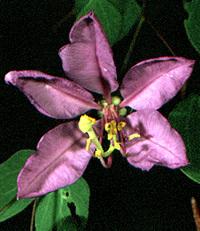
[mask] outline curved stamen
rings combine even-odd
[[[117,141],[116,136],[115,134],[114,137],[114,147],[113,145],[111,141],[110,140],[110,145],[108,150],[105,153],[103,149],[103,148],[98,139],[92,127],[94,125],[95,121],[95,119],[86,115],[82,115],[79,122],[79,129],[84,133],[88,133],[89,137],[87,140],[86,148],[87,152],[89,150],[92,152],[90,148],[91,142],[95,145],[96,150],[94,154],[94,156],[100,159],[102,157],[107,157],[116,149],[120,150],[120,147]],[[113,126],[113,129],[116,129],[116,133],[117,133],[116,124],[115,122],[112,126]],[[112,134],[112,131],[111,132]],[[113,137],[113,134],[112,135]]]

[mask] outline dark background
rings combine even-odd
[[[0,33],[0,81],[1,135],[1,162],[6,160],[19,149],[35,149],[37,143],[42,135],[63,121],[49,118],[39,113],[19,90],[4,83],[4,75],[11,70],[37,69],[52,75],[64,76],[61,66],[61,61],[57,54],[58,49],[69,42],[68,37],[69,31],[75,20],[75,15],[69,16],[74,6],[74,1],[62,0],[49,0],[45,1],[37,0],[5,0],[0,2],[0,16],[1,20]],[[129,165],[127,161],[121,157],[119,153],[115,153],[112,167],[108,170],[103,168],[97,159],[92,159],[84,175],[90,187],[91,192],[89,220],[87,230],[181,230],[195,230],[190,200],[193,195],[199,201],[200,186],[189,179],[179,170],[172,170],[162,167],[155,167],[149,172],[144,172]],[[172,48],[176,55],[197,60],[193,75],[189,81],[186,93],[199,92],[199,82],[198,78],[199,68],[199,56],[188,40],[184,27],[183,22],[188,16],[184,10],[182,1],[174,0],[162,0],[156,1],[148,0],[145,12],[146,18],[150,20],[152,24],[162,35]],[[155,57],[172,55],[147,22],[145,22],[132,53],[126,71],[132,66],[142,60]],[[0,224],[0,230],[29,230],[32,206],[29,206],[26,210],[14,217]],[[119,72],[134,33],[134,27],[127,36],[113,47],[115,62]],[[160,110],[166,117],[181,97],[179,93],[175,98]]]

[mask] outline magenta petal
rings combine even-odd
[[[174,97],[189,77],[193,69],[195,61],[180,57],[162,57],[158,58],[146,60],[137,64],[130,69],[125,76],[123,82],[121,86],[121,93],[124,99],[120,105],[122,107],[129,106],[137,110],[150,108],[157,109]]]
[[[95,15],[93,11],[89,12],[91,13],[85,15],[75,23],[71,30],[70,34],[70,38],[71,44],[65,46],[60,49],[59,54],[62,60],[64,70],[66,75],[82,86],[92,91],[104,94],[107,94],[111,91],[115,91],[118,87],[116,69],[113,59],[113,55],[108,40],[101,24]]]
[[[95,103],[92,95],[86,90],[75,83],[66,79],[49,75],[39,71],[12,71],[8,73],[5,77],[5,81],[14,85],[18,87],[28,98],[35,107],[42,113],[48,116],[59,119],[63,119],[72,118],[77,116],[91,109],[102,109],[99,105]]]
[[[43,136],[39,142],[37,148],[37,152],[30,157],[21,171],[19,175],[17,180],[18,184],[18,193],[17,195],[18,199],[23,198],[35,197],[40,196],[66,186],[72,184],[79,179],[85,170],[92,155],[86,151],[86,138],[82,132],[78,128],[77,130],[78,124],[75,122],[69,122],[60,125],[50,131]]]
[[[141,134],[141,138],[136,138],[126,142],[127,159],[130,164],[134,166],[143,170],[150,170],[153,165],[159,165],[168,167],[173,169],[181,167],[186,165],[189,163],[187,159],[185,146],[183,141],[177,131],[173,129],[167,119],[161,115],[158,111],[151,109],[147,109],[145,110],[141,110],[130,114],[127,118],[128,121],[127,130],[128,135],[135,133]]]

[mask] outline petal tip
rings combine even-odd
[[[88,15],[88,16],[92,16],[93,19],[94,15],[94,10],[92,8],[91,10]]]
[[[27,196],[22,193],[20,188],[18,184],[17,200],[21,199],[26,198],[26,197]]]
[[[8,72],[5,76],[5,82],[8,84],[13,83],[13,75],[15,71],[12,71]]]
[[[17,200],[22,199],[21,195],[20,197],[20,192],[18,190],[17,195]]]
[[[195,64],[196,60],[190,60],[190,65],[192,68]]]

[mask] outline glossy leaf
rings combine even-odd
[[[184,23],[187,35],[190,41],[197,51],[200,53],[200,16],[199,18],[200,12],[200,0],[193,0],[189,2],[184,1],[184,7],[185,9],[188,13],[188,19],[185,20]]]
[[[89,14],[85,15],[75,23],[70,32],[70,38],[71,44],[65,46],[60,49],[59,54],[62,60],[64,70],[67,76],[74,80],[75,82],[88,89],[95,92],[101,93],[105,95],[110,93],[111,91],[115,91],[118,87],[116,69],[113,59],[113,55],[105,33],[99,21],[95,16],[93,10]]]
[[[187,151],[187,155],[189,159],[190,163],[189,165],[181,169],[185,174],[193,180],[199,183],[200,183],[200,146],[199,142],[200,132],[200,107],[198,106],[198,102],[200,98],[198,95],[189,95],[191,96],[184,100],[169,114],[169,120],[174,128],[180,133],[186,145]]]
[[[57,191],[48,194],[43,197],[39,203],[36,210],[35,224],[37,231],[52,231],[53,229],[60,230],[71,230],[69,231],[78,230],[84,230],[87,220],[88,216],[89,202],[89,197],[90,195],[89,188],[86,182],[82,177],[77,182],[72,185],[62,188]]]
[[[185,146],[183,141],[179,134],[173,129],[167,119],[161,115],[158,111],[151,109],[147,109],[145,110],[140,110],[131,114],[127,117],[128,121],[127,130],[128,135],[135,134],[140,134],[141,137],[132,139],[132,140],[126,142],[127,159],[130,164],[134,166],[143,170],[149,170],[155,165],[159,165],[171,168],[178,168],[186,165],[189,163],[187,159]]]
[[[174,97],[189,77],[193,69],[195,61],[186,59],[181,57],[158,57],[160,58],[151,59],[143,61],[137,64],[130,69],[125,76],[122,83],[121,88],[121,93],[124,99],[120,105],[122,107],[129,106],[137,110],[144,109],[157,109]]]
[[[91,109],[102,109],[99,105],[95,103],[92,95],[87,91],[75,83],[66,79],[59,77],[51,76],[42,72],[38,71],[34,71],[12,71],[8,73],[5,77],[5,81],[14,85],[18,87],[28,98],[35,107],[42,113],[48,116],[53,117],[59,119],[63,119],[72,118],[77,116]]]
[[[111,2],[115,8],[118,9],[121,15],[121,23],[120,36],[115,39],[119,39],[116,41],[123,39],[133,27],[134,25],[138,20],[141,15],[141,7],[138,5],[136,0],[130,0],[126,1],[122,0],[109,0],[110,4]],[[112,30],[116,29],[115,28],[115,22],[111,27]]]
[[[18,198],[24,198],[35,197],[40,196],[66,186],[72,184],[80,178],[88,164],[89,161],[92,156],[90,152],[86,151],[86,142],[87,138],[85,136],[78,128],[78,122],[73,121],[66,123],[62,124],[51,130],[42,137],[38,144],[37,148],[37,152],[30,157],[21,171],[18,177]]]
[[[24,165],[26,161],[34,151],[32,150],[21,150],[16,153],[12,156],[6,161],[0,165],[0,222],[5,220],[15,215],[20,212],[30,204],[33,200],[33,198],[26,200],[25,199],[17,201],[15,199],[17,195],[17,176]]]

